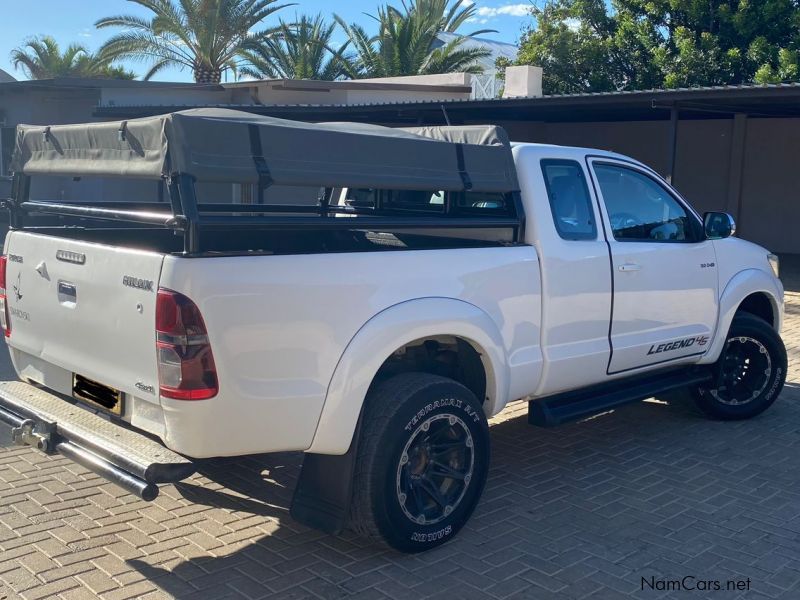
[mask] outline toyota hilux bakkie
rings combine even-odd
[[[652,169],[623,155],[598,150],[509,142],[503,129],[490,126],[391,128],[353,123],[306,124],[217,109],[201,109],[130,121],[18,128],[12,197],[6,201],[11,225],[0,264],[0,317],[19,382],[0,383],[0,420],[8,440],[66,456],[144,499],[154,499],[160,485],[191,476],[194,459],[289,451],[306,453],[290,512],[297,520],[334,534],[349,526],[404,552],[422,551],[451,539],[470,517],[483,491],[490,459],[488,420],[513,400],[528,400],[530,423],[547,427],[587,417],[673,389],[688,388],[704,412],[716,419],[744,419],[760,414],[776,400],[786,379],[787,357],[780,335],[784,299],[775,255],[733,236],[734,222],[726,213],[699,214]],[[103,202],[86,202],[86,193],[102,195]]]

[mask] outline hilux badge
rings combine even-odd
[[[154,287],[154,282],[151,280],[147,280],[131,276],[123,276],[123,285],[129,287],[142,290],[149,291],[153,291]]]

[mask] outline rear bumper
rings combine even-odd
[[[31,446],[49,454],[61,454],[137,496],[148,501],[157,498],[158,484],[178,482],[196,471],[191,461],[171,451],[158,442],[99,416],[30,384],[19,382],[0,382],[0,442]]]

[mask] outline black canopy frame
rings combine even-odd
[[[143,203],[114,202],[83,204],[70,204],[30,200],[31,176],[16,172],[13,177],[11,198],[4,200],[3,205],[9,212],[9,225],[11,229],[23,229],[33,224],[30,217],[37,214],[52,215],[97,221],[110,221],[152,226],[169,229],[183,237],[183,256],[202,256],[206,250],[202,244],[203,232],[215,231],[257,230],[265,232],[295,230],[313,231],[348,230],[391,232],[397,231],[443,229],[511,229],[513,243],[524,243],[525,219],[520,193],[513,191],[505,194],[509,210],[506,216],[478,215],[465,216],[454,211],[447,195],[443,213],[435,215],[398,215],[378,205],[373,209],[330,205],[326,200],[315,206],[248,204],[198,204],[194,176],[177,173],[166,181],[170,204],[152,204],[168,210],[143,209]],[[337,215],[348,215],[354,218],[336,218]]]

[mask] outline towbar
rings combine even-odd
[[[169,450],[157,441],[117,423],[108,420],[70,401],[30,384],[19,382],[0,382],[0,443],[28,446],[49,454],[60,454],[144,500],[152,502],[159,494],[158,484],[177,482],[190,476],[196,469],[191,461]]]

